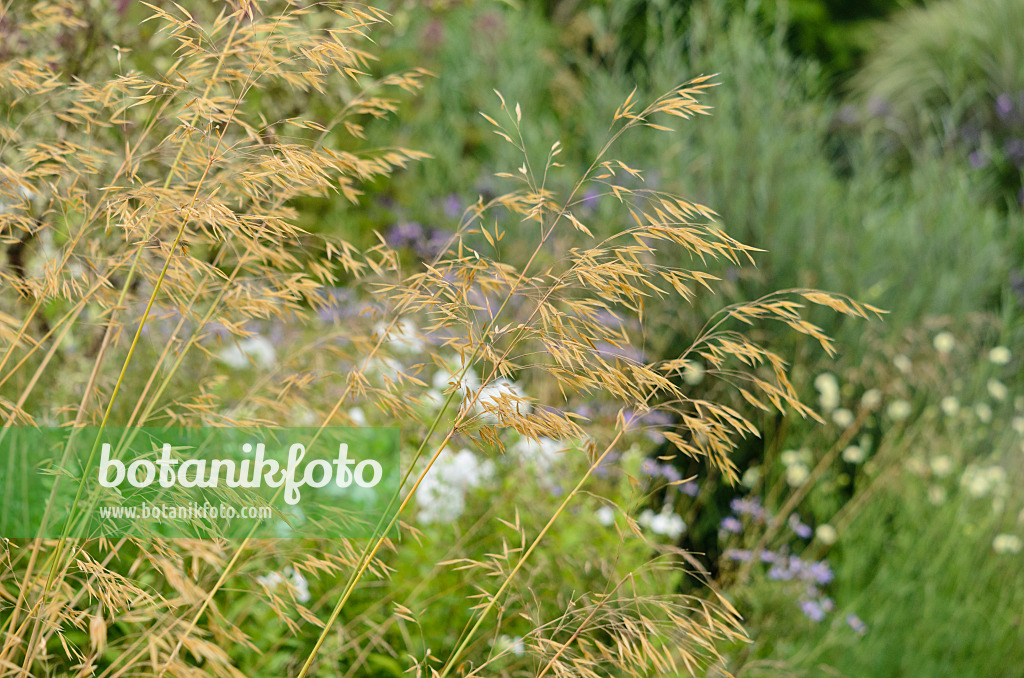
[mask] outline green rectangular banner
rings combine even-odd
[[[367,537],[380,533],[397,511],[399,479],[399,432],[397,428],[147,428],[43,428],[13,427],[0,432],[0,536],[10,539],[76,537],[300,538]]]

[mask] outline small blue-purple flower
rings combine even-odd
[[[725,557],[731,560],[739,562],[748,562],[752,557],[752,553],[750,550],[730,549],[724,552]]]
[[[453,193],[448,195],[445,200],[443,205],[445,216],[451,219],[456,219],[462,214],[463,208],[458,195]]]
[[[413,246],[423,238],[424,232],[423,226],[419,223],[414,221],[412,222],[401,222],[391,227],[388,232],[385,239],[388,244],[393,247],[398,247]]]
[[[1010,138],[1004,144],[1004,151],[1007,157],[1013,164],[1019,168],[1024,164],[1024,139],[1020,138]]]
[[[414,244],[414,249],[419,256],[424,259],[432,259],[438,255],[445,249],[451,234],[440,229],[432,229],[426,235]]]
[[[862,635],[866,633],[868,629],[867,625],[854,613],[851,613],[846,616],[846,623],[857,633]]]
[[[748,515],[757,521],[762,521],[767,517],[767,513],[761,504],[760,499],[756,497],[752,497],[748,499],[742,498],[734,498],[730,503],[730,509],[735,513],[739,515]]]
[[[805,572],[805,578],[809,579],[819,585],[825,585],[829,583],[834,579],[834,575],[829,565],[826,561],[818,561],[807,566]]]
[[[996,98],[995,109],[997,114],[1001,120],[1007,120],[1013,111],[1013,100],[1009,93],[1002,93]]]
[[[788,523],[792,531],[799,537],[803,539],[809,539],[813,534],[812,528],[801,521],[798,515],[795,513],[790,515]]]
[[[734,516],[728,516],[723,518],[720,524],[720,528],[725,532],[735,534],[742,532],[743,527],[741,522]]]
[[[825,612],[817,601],[813,600],[804,600],[800,605],[802,612],[810,619],[815,622],[821,622],[825,617]]]
[[[662,465],[661,470],[661,475],[670,483],[677,483],[682,480],[682,476],[678,469],[668,463]]]

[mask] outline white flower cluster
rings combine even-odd
[[[812,461],[812,455],[810,449],[802,448],[798,450],[787,450],[781,453],[780,459],[785,469],[785,477],[788,484],[793,487],[797,487],[803,484],[808,478],[810,474],[810,470],[809,466]]]
[[[534,440],[523,436],[512,448],[513,452],[532,465],[539,471],[546,472],[558,461],[558,454],[566,449],[566,445],[561,441],[544,437]]]
[[[231,342],[229,346],[222,350],[217,356],[219,360],[234,369],[243,369],[255,365],[262,368],[272,367],[276,362],[276,352],[272,343],[263,336],[255,336]]]
[[[420,507],[418,518],[425,523],[449,522],[460,517],[465,509],[466,493],[471,490],[491,480],[494,474],[494,464],[488,460],[481,461],[469,449],[463,449],[453,454],[441,454],[424,477],[416,492],[416,497]]]
[[[425,346],[425,342],[420,336],[418,328],[410,319],[400,319],[388,330],[390,323],[384,322],[378,323],[375,328],[374,334],[379,337],[384,336],[384,343],[388,344],[390,348],[399,353],[421,353]]]
[[[973,498],[978,499],[991,495],[993,499],[993,508],[997,511],[1001,509],[1009,492],[1007,472],[1001,467],[996,465],[984,467],[973,465],[968,465],[960,479],[960,484]]]
[[[1019,554],[1024,548],[1024,541],[1018,536],[1010,534],[999,534],[993,540],[992,548],[998,554]]]
[[[301,572],[289,565],[284,568],[283,572],[273,571],[265,575],[256,576],[256,582],[273,592],[283,585],[291,588],[294,592],[296,601],[303,604],[309,602],[311,598],[308,582]]]
[[[639,517],[638,522],[641,526],[650,529],[653,533],[666,536],[673,540],[678,539],[686,530],[686,525],[682,518],[673,512],[666,506],[661,512],[656,514],[650,509],[644,510]]]
[[[840,403],[840,390],[837,378],[831,373],[826,372],[820,374],[815,378],[814,383],[815,388],[819,391],[819,404],[822,410],[829,412],[839,407]]]

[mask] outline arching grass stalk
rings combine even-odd
[[[679,101],[692,106],[695,112],[703,110],[690,95],[711,86],[707,81],[713,76],[702,76],[673,90],[671,94],[662,97],[638,114],[631,113],[633,93],[617,113],[613,121],[626,120],[604,145],[587,170],[575,184],[568,198],[546,230],[542,227],[542,237],[483,332],[471,356],[464,364],[458,379],[460,383],[474,363],[486,338],[490,336],[505,308],[525,281],[527,273],[559,223],[568,213],[568,208],[575,196],[596,169],[619,137],[635,125],[648,124],[647,119],[652,113],[679,111]],[[461,412],[400,505],[395,515],[381,534],[366,551],[351,576],[309,655],[300,670],[297,678],[305,678],[327,635],[374,557],[381,547],[419,486],[460,426],[464,413],[469,412],[483,391],[479,388]],[[518,144],[505,132],[497,132],[524,154],[524,179],[534,192],[541,189],[535,182],[520,125],[521,114],[517,105],[514,117],[500,93],[496,92],[517,136]],[[458,390],[453,388],[442,405],[413,457],[409,469],[401,480],[398,492],[404,487],[412,471]],[[558,287],[557,283],[549,288],[547,294],[526,323],[517,330],[516,336],[520,337],[547,299]],[[499,360],[492,369],[487,381],[493,378],[498,371]],[[549,167],[557,150],[554,146],[547,159]],[[502,359],[506,357],[518,340],[514,339]],[[489,122],[502,129],[492,118],[483,115]]]

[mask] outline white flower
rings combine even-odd
[[[404,371],[404,366],[398,361],[393,358],[385,356],[375,356],[368,361],[366,367],[366,374],[379,375],[383,374],[388,375],[399,374]]]
[[[760,479],[761,474],[761,470],[760,466],[752,466],[745,471],[742,477],[741,482],[745,487],[752,488],[757,484]]]
[[[650,509],[645,509],[640,515],[637,520],[638,524],[644,527],[649,527],[654,516],[654,512]]]
[[[797,464],[808,464],[811,460],[811,454],[809,450],[805,448],[802,448],[798,450],[786,450],[781,453],[780,458],[784,466],[788,467]]]
[[[820,391],[831,390],[838,390],[839,388],[838,381],[834,374],[826,372],[818,374],[814,381],[814,387]]]
[[[912,362],[906,355],[898,354],[893,359],[893,364],[898,370],[904,374],[909,374],[912,369]]]
[[[693,386],[698,385],[703,381],[706,372],[704,366],[698,361],[687,361],[684,369],[683,376],[684,381],[689,385]]]
[[[905,461],[905,468],[911,473],[918,476],[926,476],[929,471],[929,465],[918,457],[911,457]]]
[[[559,459],[559,453],[567,449],[567,445],[561,441],[545,437],[534,440],[523,436],[512,448],[513,452],[524,458],[528,462],[533,464],[539,471],[547,471]]]
[[[1005,365],[1009,363],[1012,357],[1010,350],[1004,346],[996,346],[989,351],[988,358],[991,363],[998,365]]]
[[[525,652],[525,645],[521,636],[510,636],[503,634],[497,638],[495,645],[498,651],[503,652],[508,651],[517,656],[522,656]]]
[[[608,526],[614,525],[615,511],[610,506],[602,505],[595,513],[596,518],[601,525]]]
[[[451,455],[442,454],[434,463],[421,482],[416,492],[416,496],[420,509],[418,516],[421,521],[426,523],[449,522],[458,518],[465,509],[465,492],[488,481],[493,477],[494,465],[488,460],[481,462],[469,449],[463,449]]]
[[[946,477],[952,472],[953,464],[952,458],[947,455],[942,455],[931,459],[931,469],[934,474],[939,477]]]
[[[966,468],[961,478],[961,484],[973,498],[980,498],[991,492],[997,495],[1004,495],[1007,489],[1006,484],[1007,475],[1003,467],[995,466],[982,468],[972,465]]]
[[[476,401],[476,410],[483,413],[483,419],[491,423],[495,423],[499,420],[494,410],[507,409],[522,414],[528,414],[532,408],[524,393],[515,382],[504,378],[499,378],[482,387]]]
[[[848,408],[838,408],[833,411],[832,418],[834,423],[841,428],[846,428],[852,425],[854,421],[854,415]]]
[[[686,531],[686,526],[682,518],[666,508],[661,513],[653,515],[649,519],[649,527],[653,533],[667,536],[671,539],[677,539]]]
[[[438,409],[445,401],[445,397],[438,389],[428,389],[423,395],[420,400],[420,403],[424,406],[430,409]]]
[[[907,419],[910,415],[912,411],[912,406],[907,400],[899,399],[894,401],[888,406],[887,411],[888,416],[894,421],[902,421]]]
[[[991,422],[993,414],[990,406],[985,403],[979,403],[975,405],[974,411],[980,422],[988,424],[987,423]]]
[[[267,574],[257,576],[256,579],[257,583],[271,590],[275,589],[286,581],[284,577],[277,571],[273,571]]]
[[[1016,554],[1020,553],[1024,544],[1019,536],[1008,534],[999,534],[993,540],[993,550],[998,554]]]
[[[866,455],[864,451],[860,446],[855,445],[851,445],[843,450],[842,455],[843,460],[852,464],[858,464],[864,461]]]
[[[959,400],[954,396],[950,395],[943,398],[940,403],[940,407],[945,415],[948,417],[953,417],[959,412],[960,406]]]
[[[946,498],[946,492],[942,487],[933,485],[929,487],[928,496],[930,503],[937,506],[943,504]]]
[[[956,342],[955,338],[949,331],[943,331],[936,335],[933,340],[933,345],[938,353],[945,355],[948,354],[955,348]]]
[[[256,576],[256,581],[269,590],[273,591],[283,585],[289,586],[295,593],[295,600],[300,603],[304,604],[310,601],[311,597],[308,582],[302,574],[290,565],[284,568],[283,574],[276,571],[273,571],[265,575]]]
[[[809,470],[807,466],[802,463],[797,463],[786,467],[786,477],[787,483],[791,486],[796,487],[804,483],[809,476]]]
[[[838,382],[836,378],[833,374],[825,372],[820,374],[815,378],[814,385],[819,392],[819,404],[824,411],[828,412],[839,406],[840,402],[840,391]]]
[[[285,570],[285,574],[290,576],[290,585],[295,589],[296,599],[299,603],[305,603],[309,602],[311,598],[308,581],[298,570],[288,566]]]
[[[234,369],[242,369],[250,366],[254,363],[259,366],[265,368],[273,366],[276,361],[276,352],[271,342],[263,337],[258,336],[235,341],[218,354],[218,359]]]
[[[882,391],[876,388],[872,388],[864,393],[861,399],[861,404],[865,409],[872,410],[878,407],[882,401]]]
[[[1020,436],[1024,436],[1024,417],[1018,416],[1012,419],[1011,425],[1014,431]]]
[[[401,319],[394,323],[393,327],[388,331],[389,323],[383,322],[377,324],[373,333],[379,336],[386,334],[385,343],[389,344],[395,351],[403,353],[421,353],[426,343],[420,337],[416,325],[409,319]]]
[[[367,426],[367,419],[362,408],[358,407],[350,408],[347,413],[352,422],[356,426]]]
[[[817,527],[816,531],[816,535],[819,541],[826,545],[831,545],[835,543],[838,537],[836,529],[832,526],[828,524],[822,524]]]
[[[996,401],[1004,401],[1008,395],[1008,389],[1003,383],[995,379],[989,379],[986,384],[987,390],[991,397]]]

